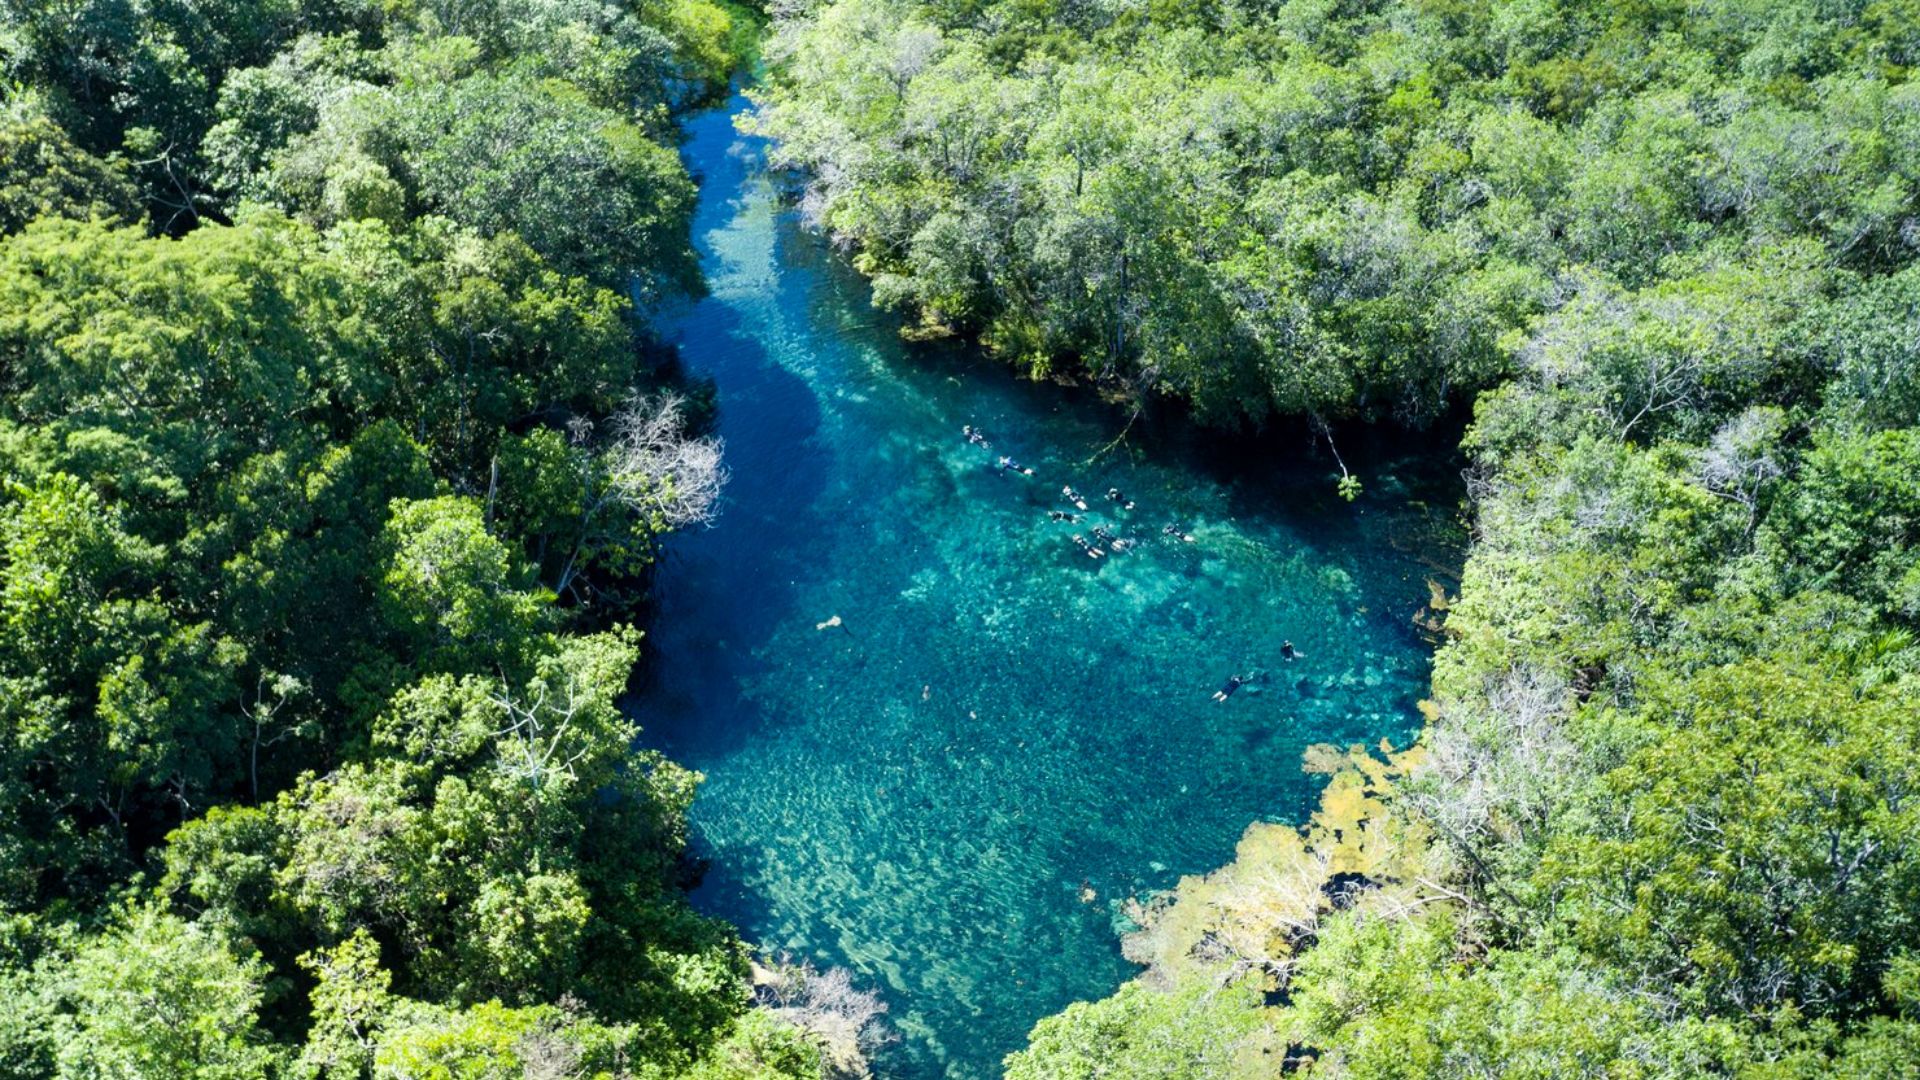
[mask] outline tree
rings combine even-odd
[[[712,524],[727,476],[719,439],[688,435],[682,398],[670,393],[654,398],[635,396],[606,422],[607,435],[599,438],[587,422],[576,423],[567,437],[554,430],[542,430],[504,440],[499,465],[500,515],[516,534],[529,537],[545,583],[557,595],[584,604],[599,601],[620,607],[623,585],[633,581],[652,562],[656,537],[673,530]]]
[[[699,273],[684,239],[694,191],[675,155],[620,116],[597,108],[563,85],[478,75],[447,87],[431,87],[395,100],[383,120],[403,141],[402,161],[407,174],[417,178],[417,195],[431,208],[492,238],[512,231],[559,270],[618,287],[631,278],[648,301],[696,289]]]
[[[100,158],[79,147],[32,96],[20,96],[0,107],[0,236],[18,232],[29,222],[44,215],[81,219],[98,218],[130,224],[139,218],[138,198],[122,161]]]
[[[715,444],[685,436],[671,404],[660,429],[611,420],[634,389],[640,358],[635,303],[698,286],[686,229],[693,189],[670,146],[671,108],[720,89],[744,43],[732,12],[703,2],[290,0],[0,0],[0,61],[13,85],[0,109],[0,688],[0,1000],[0,1071],[71,1077],[680,1074],[720,1041],[797,1076],[816,1061],[786,1027],[734,1023],[746,1005],[744,949],[729,927],[689,910],[679,892],[693,774],[632,745],[637,729],[617,705],[636,657],[637,632],[588,633],[537,584],[538,512],[503,514],[498,461],[560,438],[561,460],[521,454],[511,493],[532,503],[589,475],[610,519],[591,523],[582,565],[638,571],[661,531],[710,513],[722,473]],[[608,432],[576,455],[562,428]],[[111,906],[141,880],[158,891]]]
[[[1096,1003],[1077,1003],[1035,1025],[1028,1049],[1007,1056],[1007,1080],[1072,1080],[1076,1078],[1112,1077],[1130,1080],[1189,1078],[1233,1078],[1269,1075],[1278,1067],[1272,1055],[1274,1033],[1259,1008],[1259,994],[1246,987],[1217,987],[1201,979],[1166,992],[1151,990],[1136,982],[1126,984],[1116,995]]]
[[[1832,410],[1847,419],[1885,428],[1909,425],[1920,412],[1920,290],[1920,273],[1908,268],[1886,277],[1864,281],[1829,304],[1809,314],[1800,332],[1813,339],[1826,364],[1837,370],[1837,384],[1829,394]]]
[[[257,1031],[255,1015],[261,1000],[264,972],[257,960],[235,954],[218,933],[149,907],[135,906],[124,912],[114,930],[83,945],[68,963],[46,969],[52,990],[66,1007],[54,1018],[59,1078],[211,1078],[215,1080],[251,1080],[273,1076],[278,1056]]]
[[[1536,874],[1538,885],[1558,896],[1581,944],[1645,976],[1679,976],[1673,993],[1716,1013],[1735,1015],[1792,1002],[1819,1014],[1840,1016],[1875,1007],[1879,976],[1902,941],[1920,894],[1920,875],[1906,856],[1914,811],[1906,797],[1920,771],[1914,741],[1895,719],[1899,705],[1880,694],[1859,695],[1849,683],[1795,664],[1752,661],[1646,687],[1647,703],[1625,736],[1638,747],[1603,782],[1609,800],[1623,808],[1619,818],[1588,814],[1554,839]]]
[[[521,586],[523,575],[510,548],[487,531],[478,502],[453,495],[430,499],[395,502],[382,539],[388,554],[381,586],[381,603],[391,625],[419,641],[448,650],[462,663],[484,666],[518,660],[517,652],[545,620],[547,597]]]
[[[789,1026],[818,1048],[819,1063],[831,1073],[849,1076],[864,1075],[869,1055],[893,1038],[881,1019],[888,1009],[877,991],[856,989],[850,972],[843,968],[817,969],[807,962],[795,963],[777,956],[755,987],[756,1000],[762,1007],[759,1014]]]

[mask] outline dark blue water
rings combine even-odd
[[[910,348],[869,304],[866,286],[788,210],[759,166],[759,141],[733,133],[735,103],[691,122],[686,158],[703,185],[696,232],[713,293],[677,321],[686,367],[715,380],[732,481],[720,525],[673,541],[657,581],[660,606],[636,713],[652,742],[707,776],[694,812],[699,848],[712,867],[695,900],[764,945],[853,970],[886,992],[901,1039],[880,1062],[888,1077],[991,1077],[1037,1019],[1076,999],[1108,995],[1130,975],[1114,934],[1119,901],[1223,864],[1248,822],[1301,818],[1318,786],[1299,769],[1306,744],[1403,738],[1415,727],[1430,654],[1408,621],[1424,600],[1451,498],[1449,456],[1355,443],[1369,493],[1351,506],[1334,497],[1333,467],[1302,433],[1238,443],[1144,420],[1104,456],[1127,416],[1081,392],[1024,382],[965,349]],[[1089,560],[1068,539],[1098,521],[1139,543],[1135,550]],[[999,475],[959,431],[971,422],[1037,475]],[[1075,526],[1048,520],[1065,482],[1087,495],[1090,519]],[[1223,706],[1209,696],[1234,670],[1271,672]],[[1138,503],[1130,513],[1102,498],[1111,485]],[[1160,534],[1175,519],[1196,538],[1191,545]],[[1307,656],[1289,665],[1277,653],[1286,637]]]

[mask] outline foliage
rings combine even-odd
[[[253,1015],[262,997],[264,972],[256,959],[236,954],[220,933],[143,905],[121,912],[116,928],[82,946],[64,965],[50,970],[41,992],[60,1002],[43,1037],[53,1048],[56,1077],[171,1078],[205,1077],[214,1080],[252,1080],[272,1076],[276,1055],[257,1029]]]
[[[23,95],[7,103],[0,115],[0,236],[16,232],[40,215],[132,221],[136,216],[137,197],[122,162],[101,160],[77,145],[34,98]]]
[[[1365,842],[1337,876],[1325,822],[1351,819],[1355,788],[1335,778],[1306,828],[1254,827],[1231,865],[1139,907],[1128,953],[1149,967],[1117,997],[1041,1022],[1019,1064],[1072,1076],[1141,1068],[1178,1040],[1153,1014],[1203,986],[1267,990],[1249,1012],[1285,1049],[1246,1072],[1335,1076],[1900,1076],[1920,1068],[1910,983],[1917,860],[1911,703],[1920,692],[1914,253],[1916,135],[1907,22],[1884,5],[1272,4],[1090,5],[835,0],[797,7],[778,27],[761,123],[809,175],[804,208],[859,250],[878,299],[967,331],[1036,370],[1073,366],[1137,394],[1170,393],[1212,415],[1298,413],[1318,432],[1333,414],[1432,416],[1463,391],[1475,399],[1465,445],[1476,535],[1458,599],[1446,601],[1426,729],[1404,772],[1365,786]]]
[[[668,112],[719,94],[750,46],[751,15],[707,0],[662,4],[599,0],[560,4],[537,0],[452,4],[428,0],[225,0],[191,5],[138,0],[8,0],[0,5],[0,52],[8,78],[33,88],[86,154],[127,161],[156,229],[179,235],[205,220],[230,221],[237,197],[259,197],[251,178],[293,149],[328,181],[328,221],[374,213],[394,222],[421,211],[421,203],[403,204],[401,180],[424,180],[404,196],[474,213],[466,223],[492,236],[509,226],[485,218],[506,208],[529,241],[572,271],[615,281],[630,272],[686,285],[692,264],[675,231],[684,228],[686,182],[669,150],[651,141],[664,132]],[[587,186],[549,190],[545,201],[522,204],[530,192],[502,189],[507,184],[556,182],[538,169],[566,163],[607,169],[606,178],[631,195],[597,206],[576,199]],[[593,241],[586,250],[544,249],[541,234],[579,222],[541,216],[550,208],[597,216],[598,235],[560,234]],[[440,173],[480,150],[505,168],[491,186],[465,186]],[[374,138],[373,152],[327,153],[310,136],[356,128]],[[383,103],[393,132],[367,131]],[[426,169],[422,177],[391,169],[404,164]]]
[[[724,475],[716,442],[694,437],[642,364],[643,304],[698,289],[686,228],[693,190],[668,141],[672,111],[718,92],[746,45],[739,12],[707,3],[228,0],[186,4],[125,0],[0,1],[0,59],[12,84],[0,114],[0,753],[0,1073],[65,1077],[821,1077],[826,1066],[808,1033],[749,1004],[745,948],[728,927],[693,913],[682,896],[687,811],[698,776],[635,744],[640,729],[620,707],[641,641],[630,625],[660,536],[711,515]]]
[[[1275,1068],[1267,1023],[1258,1007],[1259,995],[1248,988],[1219,988],[1198,979],[1171,992],[1156,992],[1133,982],[1114,996],[1095,1003],[1077,1003],[1036,1025],[1029,1048],[1007,1057],[1007,1080],[1076,1080],[1107,1076],[1128,1080],[1251,1077]]]
[[[1579,4],[1284,3],[1106,4],[836,0],[787,8],[768,50],[773,75],[754,124],[779,138],[778,160],[807,172],[806,208],[829,232],[858,247],[879,303],[911,307],[926,323],[968,331],[1035,373],[1071,366],[1137,394],[1172,393],[1217,416],[1352,413],[1427,418],[1533,360],[1507,342],[1545,314],[1594,336],[1539,348],[1579,349],[1577,376],[1611,381],[1622,397],[1605,402],[1628,425],[1702,396],[1742,397],[1794,353],[1773,346],[1832,264],[1870,275],[1903,265],[1916,178],[1906,68],[1881,61],[1894,22],[1862,26],[1838,8],[1601,9]],[[1721,323],[1729,302],[1753,312]],[[1792,11],[1794,31],[1766,29]]]

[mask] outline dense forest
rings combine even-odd
[[[673,148],[674,116],[721,93],[759,31],[756,14],[699,0],[211,0],[0,0],[0,548],[0,1075],[11,1077],[820,1077],[834,1052],[805,1023],[823,1012],[805,969],[776,972],[766,1008],[750,1009],[749,955],[730,927],[694,913],[682,897],[686,809],[698,776],[633,746],[636,726],[618,708],[642,641],[631,623],[661,536],[710,516],[725,472],[648,345],[647,318],[658,303],[700,288],[687,230],[693,187]]]
[[[762,16],[719,0],[0,0],[0,1022],[0,1077],[616,1077],[813,1080],[852,1072],[878,1003],[838,972],[756,967],[735,930],[686,904],[689,770],[644,749],[619,705],[639,653],[648,574],[664,536],[712,515],[726,470],[648,330],[655,311],[702,288],[688,234],[694,187],[674,151],[676,122],[764,50],[759,128],[800,178],[802,211],[845,248],[914,337],[966,336],[1031,374],[1090,382],[1123,403],[1183,407],[1218,425],[1424,424],[1466,407],[1472,547],[1458,593],[1436,590],[1425,624],[1443,639],[1417,743],[1316,750],[1327,787],[1311,822],[1250,828],[1233,863],[1131,907],[1136,981],[1042,1021],[1005,1067],[1010,1078],[1907,1076],[1920,1072],[1920,81],[1920,6],[1910,1],[788,0]]]
[[[1468,401],[1472,549],[1458,596],[1435,594],[1433,624],[1444,622],[1424,734],[1413,747],[1319,753],[1308,766],[1331,775],[1320,813],[1303,829],[1255,826],[1232,865],[1140,905],[1127,951],[1148,970],[1114,996],[1045,1019],[1007,1066],[1010,1077],[1474,1077],[1911,1076],[1920,1071],[1920,641],[1920,81],[1920,8],[1900,0],[1661,2],[833,0],[777,7],[759,125],[804,179],[802,209],[842,244],[916,335],[968,334],[1028,372],[1092,381],[1124,401],[1176,400],[1221,423],[1327,424],[1351,416],[1419,424]]]

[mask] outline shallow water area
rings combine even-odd
[[[703,185],[695,230],[713,292],[679,317],[673,331],[688,371],[715,380],[732,481],[718,526],[672,540],[655,586],[659,603],[634,711],[650,742],[707,776],[693,812],[698,853],[712,862],[695,903],[740,925],[749,940],[824,964],[846,965],[885,991],[899,1040],[881,1055],[883,1077],[991,1077],[1037,1019],[1076,999],[1105,996],[1132,974],[1115,937],[1121,901],[1223,864],[1248,822],[1300,819],[1319,786],[1299,765],[1307,744],[1404,740],[1416,727],[1431,651],[1410,623],[1445,559],[1457,470],[1440,436],[1404,446],[1342,446],[1369,486],[1354,505],[1334,497],[1334,465],[1304,437],[1261,444],[1224,441],[1171,422],[1139,424],[1111,450],[1128,417],[1083,393],[1026,382],[964,348],[907,347],[851,269],[800,225],[760,166],[759,142],[731,130],[742,99],[690,122],[686,158]],[[1094,560],[1073,544],[1098,524],[1130,544]],[[1224,705],[1210,696],[1235,671],[1260,674]],[[966,423],[983,429],[991,451],[962,439]],[[1065,483],[1084,496],[1085,512],[1060,496]],[[992,467],[1009,454],[1034,475]],[[1084,514],[1078,523],[1049,520],[1049,510]],[[1283,638],[1305,655],[1282,660]]]

